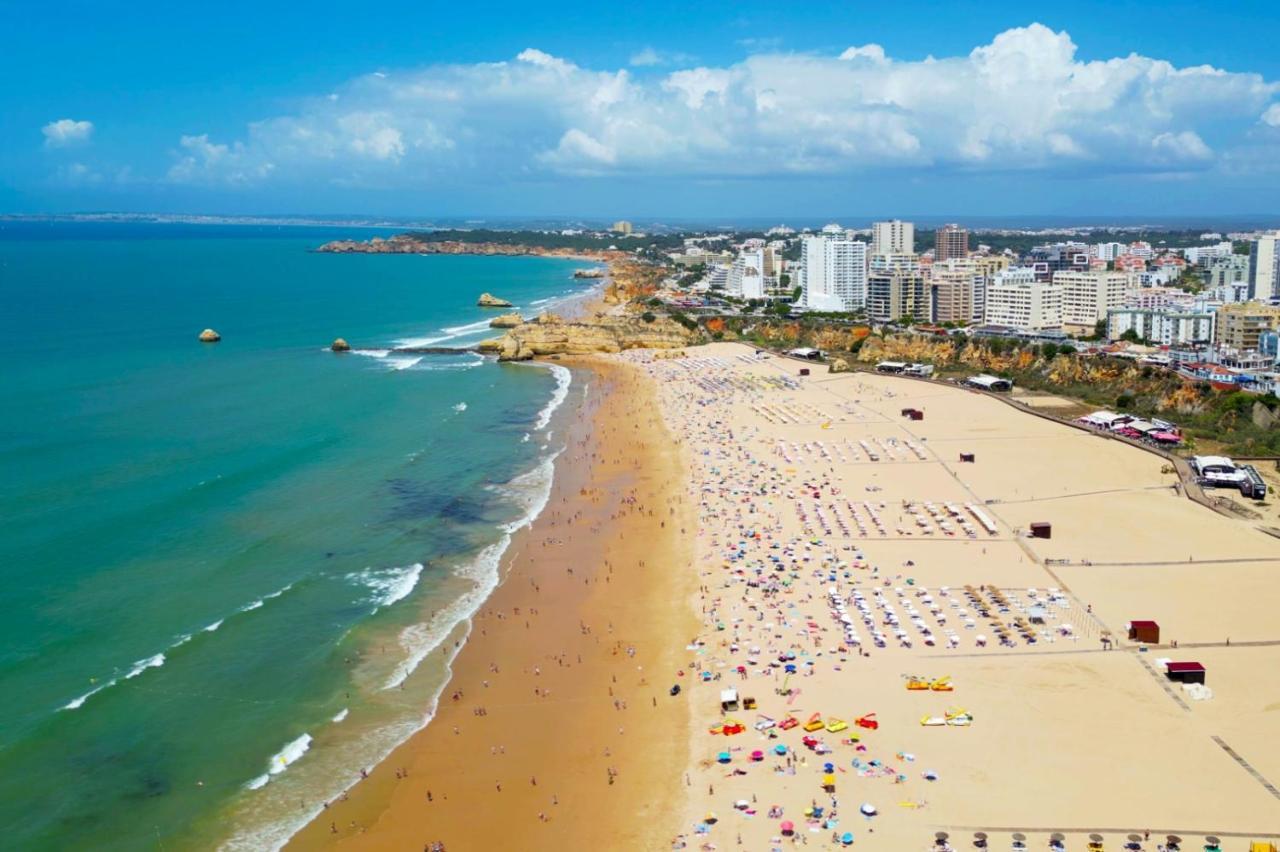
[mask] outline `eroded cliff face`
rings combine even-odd
[[[853,362],[872,363],[887,360],[928,363],[943,367],[959,367],[977,372],[1037,375],[1049,389],[1059,388],[1066,389],[1087,385],[1149,398],[1159,410],[1189,414],[1204,410],[1206,396],[1194,386],[1165,371],[1122,359],[1065,355],[1046,358],[1029,349],[998,353],[978,345],[958,346],[953,339],[928,337],[921,335],[892,335],[885,338],[869,336],[855,355],[841,355],[832,361],[832,372],[853,369]]]
[[[480,350],[498,353],[499,360],[520,361],[548,355],[577,355],[599,353],[615,353],[634,348],[675,349],[698,342],[699,336],[666,317],[657,317],[651,323],[635,317],[600,316],[571,322],[550,314],[545,314],[534,320],[512,328],[499,340],[486,342]]]

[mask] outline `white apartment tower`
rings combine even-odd
[[[859,310],[865,307],[867,290],[867,247],[865,243],[826,236],[806,236],[802,241],[803,303],[812,310],[843,312]]]
[[[1109,309],[1123,306],[1131,283],[1130,275],[1123,272],[1059,270],[1053,273],[1052,282],[1062,287],[1063,308],[1062,323],[1076,330],[1091,331],[1097,322],[1107,319]]]
[[[1280,296],[1280,230],[1268,235],[1261,236],[1251,244],[1249,260],[1249,295],[1250,299],[1268,303]]]
[[[914,254],[914,223],[895,220],[883,222],[874,222],[873,230],[872,255],[903,254]]]
[[[1032,268],[1020,267],[996,273],[986,290],[985,320],[987,324],[1035,331],[1058,330],[1062,327],[1063,307],[1063,289],[1060,284],[1036,281],[1035,272]]]

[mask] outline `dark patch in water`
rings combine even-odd
[[[429,518],[460,524],[483,523],[489,520],[486,510],[491,497],[446,493],[431,485],[401,478],[389,480],[388,486],[397,503],[388,511],[388,520],[395,521],[419,520]]]

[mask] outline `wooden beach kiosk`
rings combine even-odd
[[[1032,522],[1030,525],[1030,531],[1031,537],[1047,539],[1051,539],[1051,524],[1048,522]]]
[[[1152,620],[1136,620],[1127,624],[1128,640],[1143,643],[1154,644],[1159,644],[1160,629],[1158,623]]]

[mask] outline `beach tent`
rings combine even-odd
[[[720,695],[721,711],[731,711],[739,709],[738,706],[739,698],[736,689],[729,689],[721,690]]]
[[[1159,643],[1159,626],[1157,622],[1150,620],[1138,620],[1129,622],[1127,626],[1129,640],[1144,643],[1155,644]]]

